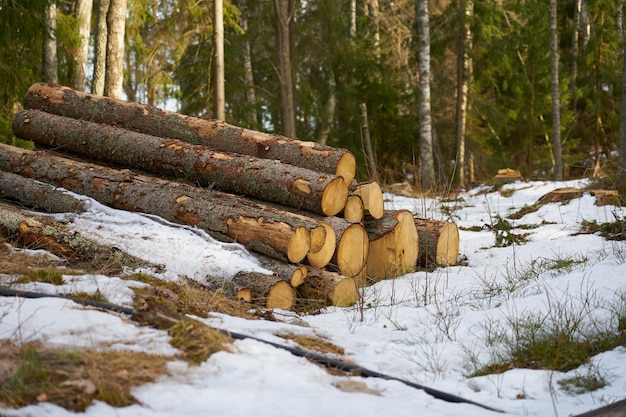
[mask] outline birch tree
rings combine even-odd
[[[471,18],[473,14],[473,0],[461,0],[459,8],[461,15],[461,27],[458,46],[457,83],[456,122],[457,127],[456,134],[456,141],[457,151],[456,153],[458,182],[462,187],[466,182],[466,133],[468,102],[468,92],[472,69],[472,62],[470,53],[472,45]]]
[[[93,0],[77,0],[76,9],[76,16],[78,20],[79,28],[79,37],[80,44],[75,56],[75,70],[72,81],[72,88],[81,91],[85,90],[86,73],[89,51],[89,45],[91,22],[91,17],[93,4]]]
[[[224,62],[224,31],[223,0],[214,0],[214,13],[215,55],[215,78],[216,82],[215,91],[215,117],[220,120],[225,120],[225,85]]]
[[[44,26],[44,37],[42,51],[42,67],[44,79],[47,82],[58,83],[58,69],[57,46],[57,10],[55,0],[50,0],[46,6],[44,12],[43,20]]]
[[[422,185],[426,190],[432,189],[436,184],[434,161],[431,109],[430,72],[430,38],[429,17],[428,0],[416,0],[416,12],[418,39],[418,55],[419,89],[418,100],[420,129],[419,136],[420,162],[420,174]]]
[[[91,92],[95,94],[102,95],[104,94],[106,60],[106,58],[108,32],[107,25],[107,14],[109,7],[110,0],[97,0],[97,6],[95,40],[94,66],[92,79]]]
[[[549,8],[550,28],[551,71],[552,110],[552,119],[553,117],[552,127],[553,133],[552,142],[554,158],[554,178],[557,182],[563,179],[563,168],[561,150],[561,133],[560,110],[559,62],[557,22],[557,0],[550,0]]]

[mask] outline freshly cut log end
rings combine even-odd
[[[392,278],[408,272],[417,266],[419,238],[411,212],[403,210],[392,212],[387,212],[382,219],[368,223],[367,227],[370,234],[370,251],[367,266],[369,276],[376,279],[383,279]]]
[[[359,275],[365,266],[368,258],[369,250],[369,242],[367,233],[363,226],[359,224],[352,224],[344,231],[339,240],[335,256],[336,263],[339,270],[342,274],[348,277],[353,277]]]
[[[458,261],[459,249],[459,237],[458,228],[456,224],[452,222],[421,219],[413,219],[419,236],[419,246],[418,266],[427,267],[435,265],[442,266],[449,266],[456,265]]]
[[[363,220],[364,214],[364,207],[362,199],[356,195],[349,195],[343,213],[343,218],[348,221],[352,223],[359,223]]]
[[[377,182],[369,182],[358,184],[351,188],[351,193],[358,196],[362,199],[364,208],[364,213],[375,219],[379,219],[383,217],[384,213],[384,201],[382,191]]]
[[[266,306],[267,308],[271,308],[287,310],[292,308],[296,302],[296,293],[294,288],[285,281],[280,281],[273,286],[267,295]]]
[[[292,274],[289,281],[292,287],[296,288],[303,284],[305,281],[307,273],[307,268],[303,265],[301,265],[295,269]]]
[[[310,268],[304,284],[298,289],[303,298],[313,300],[321,300],[332,305],[340,307],[346,307],[352,305],[359,300],[359,296],[358,287],[355,279],[343,276],[343,275],[321,269]]]
[[[287,256],[290,262],[296,263],[302,261],[306,256],[309,251],[310,247],[310,241],[311,235],[309,231],[304,227],[297,227],[294,232],[289,242],[287,252]]]
[[[320,247],[317,243],[315,246],[311,245],[311,249],[307,255],[308,262],[315,268],[322,268],[327,265],[332,260],[337,244],[335,231],[327,222],[320,222],[320,226],[324,231],[324,242]],[[313,250],[317,248],[317,251]],[[317,238],[319,238],[318,234]]]
[[[346,185],[350,185],[354,179],[356,171],[356,159],[353,154],[349,153],[345,153],[339,160],[335,174],[343,178]]]
[[[329,216],[333,216],[344,210],[348,196],[348,187],[341,176],[331,180],[324,190],[321,199],[321,209],[324,215]]]
[[[319,225],[321,226],[316,227],[310,231],[310,246],[309,253],[317,253],[323,248],[327,238],[327,229],[323,225]]]

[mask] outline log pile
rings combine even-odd
[[[37,184],[37,195],[47,195],[54,190],[48,184],[91,197],[111,207],[157,215],[171,221],[201,228],[219,240],[241,243],[257,255],[261,264],[275,273],[271,276],[260,274],[239,274],[226,282],[207,281],[207,287],[219,287],[234,297],[259,302],[268,307],[290,309],[298,297],[315,299],[338,306],[348,306],[359,298],[358,288],[373,279],[391,278],[423,266],[453,265],[457,262],[459,244],[458,231],[453,223],[415,219],[409,211],[385,211],[381,189],[376,182],[356,183],[356,160],[349,151],[231,126],[221,121],[202,119],[165,111],[154,107],[80,92],[54,84],[37,83],[30,88],[24,100],[25,109],[14,118],[13,131],[16,136],[37,143],[38,151],[31,151],[0,144],[0,194],[34,207],[43,203],[34,201],[29,188]],[[67,206],[74,210],[83,209],[68,202]]]

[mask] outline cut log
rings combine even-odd
[[[370,248],[367,232],[361,224],[353,224],[345,220],[338,217],[327,217],[324,221],[328,223],[333,229],[336,237],[336,249],[330,264],[337,269],[339,273],[347,277],[355,277],[361,274],[367,262]]]
[[[341,307],[346,307],[354,304],[359,298],[359,293],[357,284],[355,279],[350,277],[346,277],[339,274],[321,269],[310,268],[304,284],[297,289],[302,298],[310,300],[320,300],[331,305]]]
[[[123,101],[81,92],[54,84],[36,83],[29,89],[24,100],[25,108],[40,109],[50,113],[77,119],[91,120],[96,123],[108,124],[151,135],[181,140],[189,143],[205,145],[217,151],[237,153],[272,160],[278,160],[284,163],[342,177],[348,186],[355,177],[356,163],[354,156],[347,150],[326,146],[313,142],[300,141],[282,136],[269,134],[233,126],[218,120],[207,120],[166,111],[147,105]]]
[[[318,220],[323,231],[324,232],[311,233],[311,239],[312,243],[307,258],[308,262],[315,268],[323,268],[331,261],[337,248],[337,243],[336,234],[332,226],[327,221]]]
[[[417,265],[422,267],[443,266],[457,265],[459,254],[459,235],[458,228],[455,223],[447,221],[430,220],[414,218],[414,220],[418,235],[419,250],[418,261]]]
[[[419,240],[412,213],[406,210],[386,211],[381,219],[364,222],[370,241],[370,253],[367,263],[368,276],[375,279],[393,278],[411,271],[417,264]]]
[[[290,283],[291,286],[295,288],[303,284],[308,272],[306,266],[298,264],[291,264],[282,262],[272,258],[257,254],[255,256],[263,268],[273,271],[275,275],[285,281]]]
[[[352,223],[362,223],[364,216],[364,205],[363,201],[360,196],[356,195],[349,195],[346,203],[345,207],[341,216],[346,220]]]
[[[252,250],[285,262],[299,262],[307,255],[310,245],[310,230],[320,226],[315,220],[305,221],[304,217],[284,211],[273,210],[270,205],[265,205],[240,197],[211,190],[197,188],[189,185],[141,175],[135,175],[127,170],[121,171],[97,165],[62,158],[43,151],[30,151],[6,145],[0,144],[0,169],[44,181],[93,198],[104,204],[117,208],[153,214],[174,222],[196,226],[218,239],[231,242],[239,242]]]
[[[32,249],[44,249],[58,256],[73,262],[97,264],[101,266],[113,262],[117,262],[124,266],[136,267],[149,265],[150,263],[129,255],[115,248],[98,244],[64,225],[48,217],[39,216],[29,213],[11,204],[0,202],[0,235],[6,238],[16,246]]]
[[[205,285],[209,290],[214,291],[221,290],[227,296],[269,308],[290,309],[295,305],[296,299],[296,291],[290,284],[279,277],[274,275],[269,275],[257,272],[245,272],[243,271],[238,273],[230,279],[224,279],[213,277],[207,277]]]
[[[16,202],[33,209],[50,213],[77,213],[82,212],[86,209],[84,202],[74,197],[65,191],[57,189],[49,184],[43,183],[8,172],[0,171],[0,198]]]
[[[344,208],[348,194],[348,188],[341,177],[321,173],[271,160],[231,153],[216,152],[204,146],[188,144],[182,141],[157,137],[110,126],[50,114],[37,110],[24,110],[13,119],[13,132],[18,137],[34,141],[43,145],[56,147],[104,161],[111,162],[130,168],[140,168],[159,174],[178,178],[183,177],[224,191],[242,194],[329,216],[337,214]]]
[[[368,182],[366,183],[360,183],[350,187],[350,194],[355,195],[360,197],[363,203],[364,209],[364,214],[378,220],[384,216],[384,203],[382,191],[378,183],[374,182]]]

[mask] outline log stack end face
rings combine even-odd
[[[344,209],[347,201],[349,191],[347,185],[344,181],[343,177],[337,177],[331,180],[324,190],[321,199],[321,205],[322,213],[327,216],[335,216]]]

